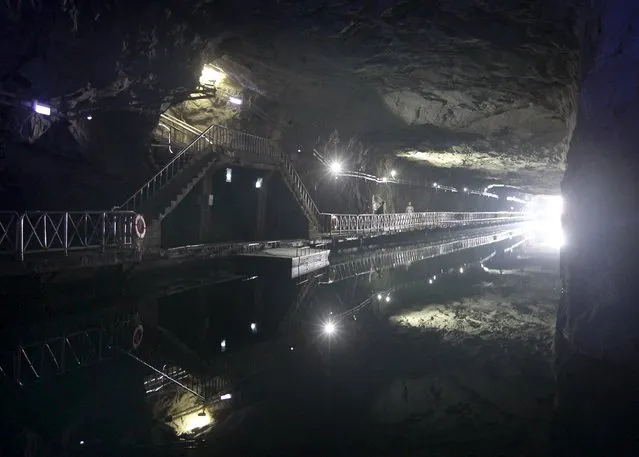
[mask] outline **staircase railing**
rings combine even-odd
[[[178,153],[158,172],[151,178],[123,203],[119,208],[129,210],[134,210],[142,203],[149,200],[175,176],[185,168],[193,157],[207,148],[211,146],[206,135],[210,130],[216,126],[213,125],[192,140],[183,150]]]
[[[281,149],[277,143],[265,138],[213,124],[198,135],[166,165],[142,186],[127,200],[119,208],[132,210],[138,208],[141,203],[150,199],[176,175],[182,171],[188,164],[193,156],[201,153],[211,147],[221,147],[227,155],[234,157],[236,152],[245,152],[275,162],[279,165],[284,178],[310,222],[317,228],[319,221],[319,212],[309,193],[288,157]],[[183,130],[181,137],[190,132],[198,131],[194,129],[190,130],[183,126],[180,121],[170,116],[163,116],[162,120],[167,121],[170,125],[169,129]]]
[[[280,151],[281,170],[285,180],[288,184],[309,220],[316,230],[319,229],[319,225],[320,213],[315,203],[310,194],[304,185],[301,179],[287,155]]]

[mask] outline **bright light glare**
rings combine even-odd
[[[254,333],[258,330],[257,329],[256,323],[251,323],[250,326],[251,331]]]
[[[459,268],[459,273],[462,274],[464,273],[464,268],[462,267]]]
[[[229,102],[236,105],[240,105],[242,104],[242,100],[236,97],[229,97]]]
[[[563,210],[563,199],[560,195],[548,196],[535,196],[526,207],[525,211],[534,213],[535,218],[533,225],[535,237],[539,239],[542,245],[556,249],[560,249],[565,243],[565,239],[561,223],[561,218]]]
[[[210,424],[213,421],[207,411],[202,416],[201,413],[193,413],[186,416],[182,418],[182,427],[179,427],[179,431],[183,433],[186,432],[190,432],[198,428],[206,426]]]
[[[468,188],[464,187],[463,190],[464,192],[468,192]]]
[[[380,294],[378,294],[377,297],[378,300],[381,300],[382,299],[382,295]]]
[[[92,117],[93,116],[89,115],[85,118],[88,120],[92,120]]]
[[[264,178],[258,178],[255,183],[255,188],[260,188],[262,187],[263,179]]]
[[[226,171],[226,182],[228,183],[232,182],[232,170],[231,168],[227,168]]]
[[[336,161],[335,161],[330,164],[330,171],[334,174],[339,174],[342,170],[342,165],[340,162]]]
[[[232,396],[229,392],[228,394],[224,394],[220,396],[220,400],[229,400],[233,397]]]
[[[205,65],[202,70],[201,75],[199,79],[200,85],[213,85],[217,86],[225,77],[224,73],[210,66]]]
[[[33,108],[36,113],[49,116],[51,113],[51,109],[49,106],[43,105],[39,103],[37,101],[33,103]]]
[[[435,181],[435,183],[433,183],[433,187],[436,188],[438,187],[438,185]]]
[[[324,324],[323,329],[324,333],[328,336],[330,336],[334,334],[336,330],[336,326],[335,325],[332,321],[328,321]]]
[[[396,170],[391,170],[391,172],[390,173],[392,178],[395,178],[397,174]]]
[[[391,298],[389,294],[385,299],[387,303],[390,302]]]

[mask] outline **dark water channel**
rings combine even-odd
[[[141,305],[131,314],[117,303],[92,311],[87,307],[75,329],[138,319],[143,309],[145,335],[138,349],[130,348],[131,333],[124,333],[120,341],[124,349],[108,346],[106,360],[59,376],[26,377],[22,388],[5,379],[2,392],[2,455],[224,455],[235,456],[340,455],[543,456],[552,402],[551,344],[559,286],[557,253],[530,240],[512,239],[498,243],[423,260],[408,255],[367,267],[354,256],[332,258],[332,266],[292,280],[277,272],[259,277],[248,275],[190,289]],[[159,377],[140,360],[160,370],[181,369],[174,377],[197,391],[193,379],[209,379],[206,402],[171,382],[148,380]],[[26,328],[23,341],[51,338],[55,331]],[[414,253],[418,245],[404,248]]]

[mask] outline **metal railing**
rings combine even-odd
[[[500,223],[528,220],[529,216],[519,212],[420,212],[418,213],[364,214],[334,214],[322,213],[322,234],[330,236],[352,236],[389,233],[403,231],[438,228],[454,228],[472,225],[501,224]]]
[[[523,224],[514,224],[504,227],[484,228],[482,233],[475,231],[471,234],[459,238],[439,241],[420,246],[399,247],[393,249],[377,250],[368,255],[359,255],[347,261],[331,265],[328,270],[326,279],[322,280],[322,284],[329,284],[360,275],[369,274],[372,268],[383,269],[409,265],[413,263],[461,251],[503,241],[512,237],[520,237],[530,230]]]
[[[80,212],[30,211],[21,214],[14,212],[0,212],[0,254],[15,254],[23,261],[26,254],[48,252],[67,252],[75,250],[98,249],[129,247],[133,246],[135,226],[136,213],[129,211],[95,212]]]
[[[165,136],[172,146],[182,144],[190,140],[186,146],[171,159],[165,166],[134,193],[120,208],[130,210],[138,209],[140,204],[150,199],[174,177],[188,165],[193,157],[200,155],[213,148],[218,148],[229,157],[235,157],[243,152],[251,154],[259,158],[278,164],[283,175],[285,182],[294,195],[310,222],[317,227],[319,219],[319,212],[314,202],[290,160],[277,143],[265,138],[213,124],[204,131],[198,134],[196,129],[171,116],[161,115],[162,123],[156,129],[156,133]]]
[[[319,229],[320,212],[310,194],[304,185],[301,179],[287,155],[280,150],[279,153],[279,158],[281,165],[281,171],[284,178],[285,182],[295,197],[312,226],[317,230]]]

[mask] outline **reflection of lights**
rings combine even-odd
[[[380,294],[378,294],[377,297],[378,300],[381,300],[382,299],[382,295]]]
[[[264,178],[258,178],[255,183],[255,188],[259,188],[258,189],[262,187],[263,179]]]
[[[382,182],[387,182],[388,178],[387,177],[383,177],[382,180]]]
[[[201,75],[199,79],[200,85],[218,85],[224,78],[224,73],[210,66],[205,65],[202,70]]]
[[[435,280],[437,279],[437,276],[435,275],[434,274],[432,279]]]
[[[335,161],[330,164],[330,171],[334,174],[339,174],[342,170],[342,165],[340,162],[336,161]]]
[[[464,273],[464,268],[462,267],[459,268],[459,273],[462,274]]]
[[[183,423],[178,428],[179,432],[184,433],[188,433],[193,431],[196,429],[209,425],[212,421],[212,419],[208,413],[209,412],[202,412],[198,413],[193,413],[182,417],[180,422]]]
[[[390,302],[391,298],[390,295],[387,295],[385,299],[385,300],[387,303]]]
[[[433,284],[433,280],[431,279],[429,279],[429,284]]]
[[[232,395],[229,393],[228,393],[220,396],[220,400],[228,400],[232,399]]]
[[[236,97],[231,97],[233,96],[229,97],[229,102],[236,105],[240,105],[242,104],[242,100]]]
[[[330,320],[325,323],[323,327],[323,331],[327,336],[331,336],[335,333],[336,329],[336,325]]]
[[[392,178],[395,178],[397,174],[396,170],[392,169],[390,173]]]
[[[463,192],[468,192],[468,188],[464,187],[463,190]]]
[[[435,183],[433,183],[433,187],[436,188],[438,187],[438,185],[435,181]]]
[[[225,178],[227,183],[233,182],[232,181],[232,170],[231,168],[227,168]]]

